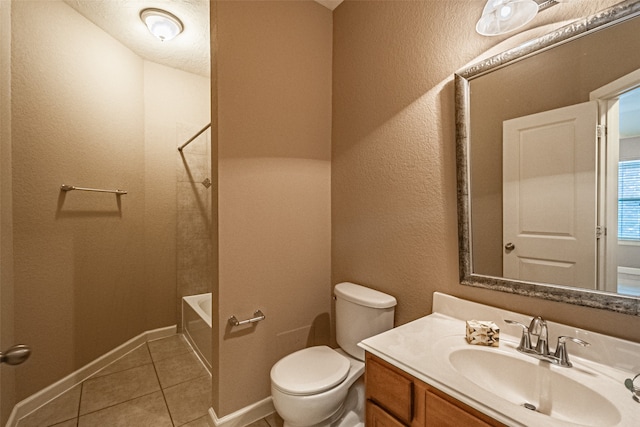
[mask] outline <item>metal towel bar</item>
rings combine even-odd
[[[262,310],[256,310],[254,313],[254,317],[252,318],[240,321],[233,314],[228,320],[229,324],[232,326],[238,326],[253,323],[255,323],[265,319],[267,317],[260,311]]]
[[[69,185],[62,184],[60,188],[64,191],[70,191],[75,190],[84,191],[99,192],[114,193],[118,195],[128,194],[126,190],[115,189],[117,190],[100,189],[80,187]]]

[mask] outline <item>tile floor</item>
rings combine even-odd
[[[90,427],[94,426],[107,427],[178,427],[208,427],[211,387],[211,377],[181,333],[170,337],[148,342],[138,347],[86,380],[37,410],[19,420],[17,427]],[[282,419],[273,415],[253,423],[251,427],[282,427]]]

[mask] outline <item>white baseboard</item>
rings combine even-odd
[[[209,423],[211,427],[243,427],[274,413],[275,410],[272,399],[273,398],[269,397],[262,400],[223,417],[219,419],[212,408],[209,408]]]
[[[24,417],[90,377],[108,365],[146,342],[176,334],[176,325],[172,326],[146,331],[98,358],[88,364],[38,392],[19,402],[14,407],[7,422],[6,427],[14,427],[20,419]]]

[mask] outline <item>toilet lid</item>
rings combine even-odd
[[[344,381],[349,371],[350,363],[348,359],[327,346],[315,346],[298,351],[285,357],[275,364],[271,371],[271,378],[273,385],[286,394],[300,395],[316,394],[327,390]]]

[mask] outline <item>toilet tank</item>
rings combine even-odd
[[[396,300],[393,296],[356,284],[345,282],[336,285],[334,289],[336,300],[336,339],[339,346],[350,355],[360,360],[364,360],[364,350],[356,346],[360,341],[393,328]]]

